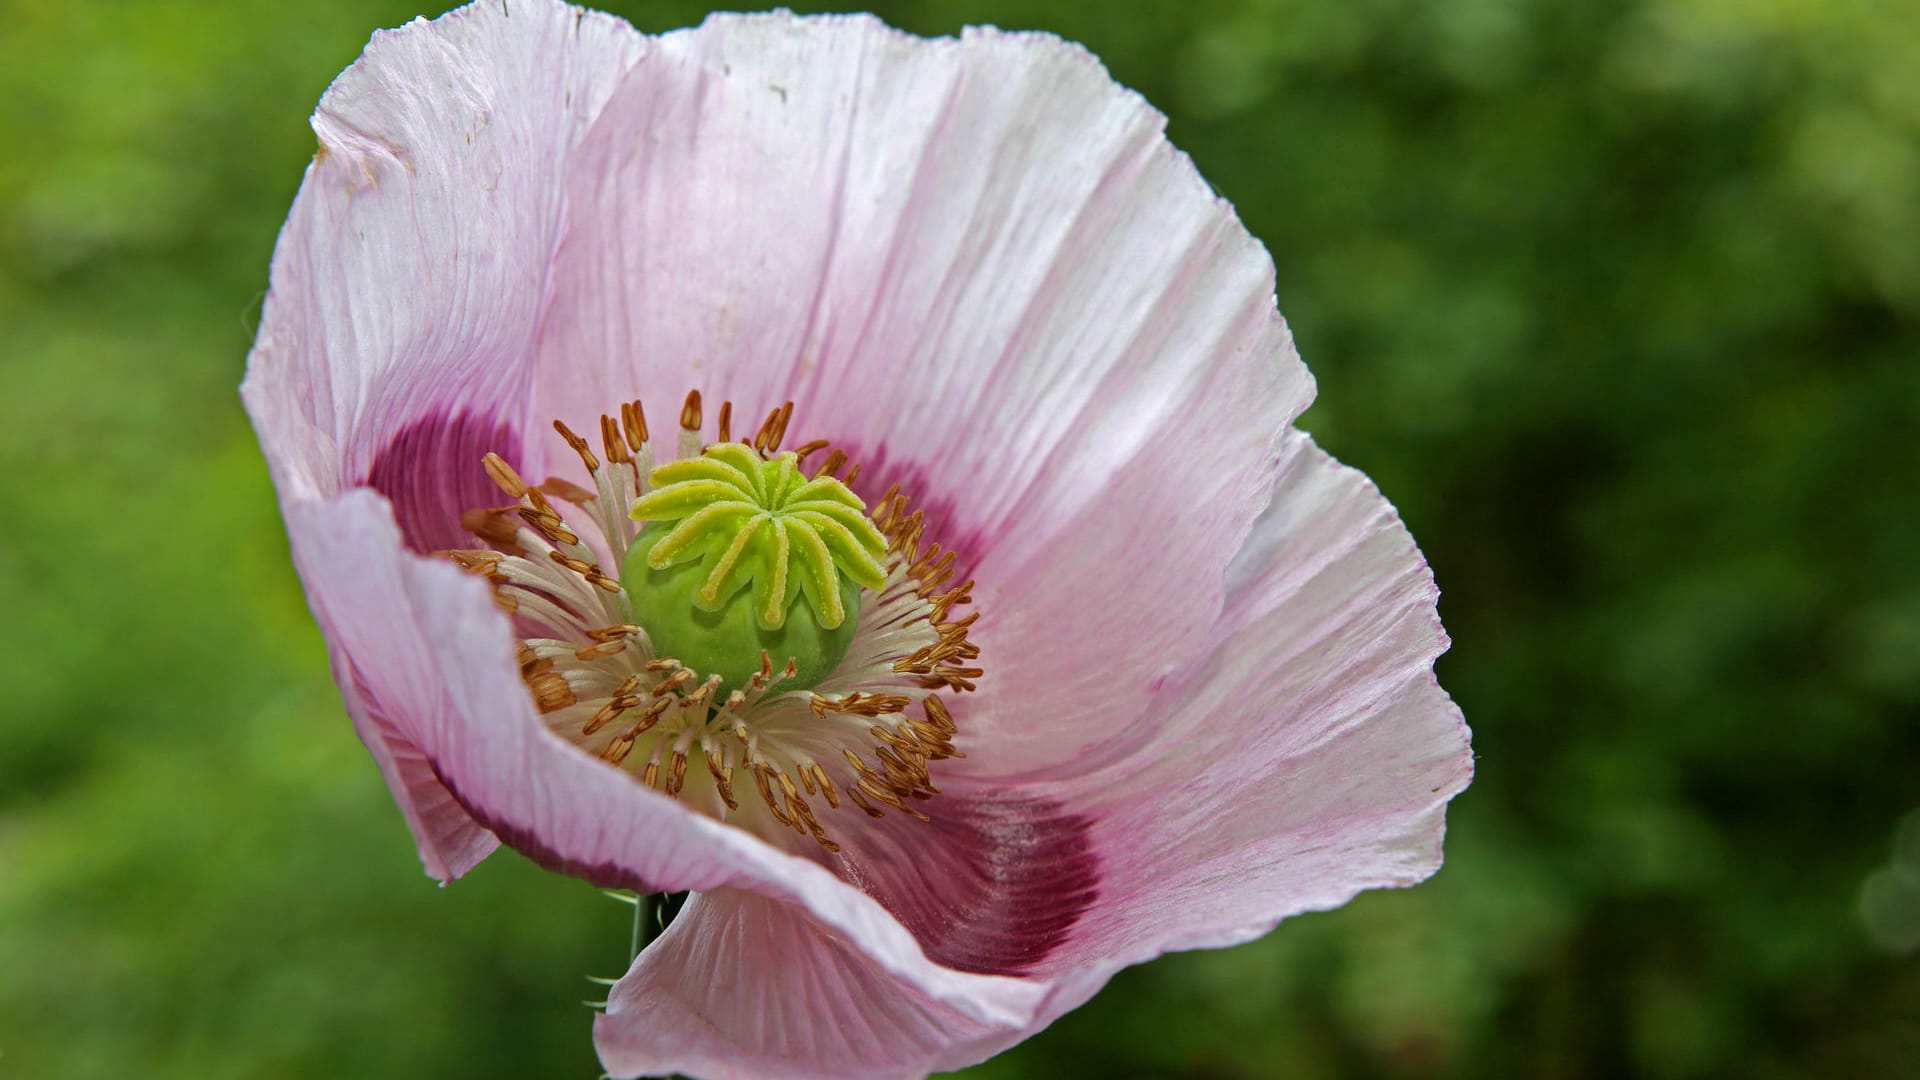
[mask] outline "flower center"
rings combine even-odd
[[[648,522],[626,554],[620,579],[655,647],[734,686],[748,681],[762,653],[792,657],[797,672],[785,685],[796,690],[816,685],[844,656],[856,628],[848,613],[859,609],[861,591],[884,587],[886,540],[866,515],[864,504],[834,476],[804,477],[795,451],[769,455],[743,442],[723,442],[707,446],[699,457],[659,465],[649,475],[651,490],[632,504],[629,517]]]
[[[557,477],[531,487],[497,455],[486,455],[487,472],[515,504],[468,511],[461,523],[488,546],[444,553],[464,569],[487,577],[523,635],[519,656],[524,681],[551,730],[652,788],[774,840],[807,837],[829,851],[839,850],[819,818],[848,804],[878,818],[889,809],[925,820],[914,804],[937,794],[927,766],[958,754],[955,719],[942,697],[972,690],[981,673],[968,632],[978,613],[954,619],[954,608],[970,603],[971,579],[954,586],[955,554],[925,542],[925,521],[896,486],[868,508],[849,488],[859,469],[822,440],[782,452],[791,403],[771,413],[748,440],[731,437],[731,403],[721,405],[714,442],[705,441],[700,395],[688,395],[671,459],[659,461],[639,402],[601,419],[603,461],[583,438],[554,422],[584,466],[591,489]],[[574,506],[589,527],[579,528],[557,509],[555,501]]]

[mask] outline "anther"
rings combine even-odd
[[[553,421],[553,426],[580,458],[589,474],[597,472],[600,467],[600,463],[593,453],[586,440],[574,433],[561,421],[557,419]]]
[[[733,767],[725,763],[719,750],[708,750],[704,755],[708,770],[714,781],[716,789],[724,803],[732,810],[738,810],[738,805],[732,793]]]
[[[849,788],[846,793],[850,799],[872,818],[884,818],[884,813],[871,805],[858,788]]]
[[[597,498],[597,494],[562,478],[556,477],[549,477],[538,486],[543,493],[577,506],[584,506]]]
[[[496,453],[489,452],[483,458],[483,466],[489,477],[502,491],[512,498],[519,498],[523,496],[527,487],[516,470]]]
[[[810,773],[831,808],[838,809],[840,805],[835,788],[825,771],[818,763],[810,763],[803,772]]]
[[[972,601],[972,579],[953,584],[962,565],[959,553],[931,540],[925,515],[894,484],[876,501],[862,503],[849,493],[841,501],[867,519],[871,565],[835,609],[834,622],[902,644],[879,657],[866,652],[833,695],[805,695],[815,725],[800,750],[762,708],[764,694],[817,685],[811,665],[782,646],[783,664],[756,643],[737,671],[726,671],[668,639],[652,613],[595,560],[604,542],[634,546],[622,517],[646,523],[691,519],[633,511],[640,501],[661,512],[692,491],[656,498],[670,484],[714,479],[695,468],[684,479],[659,481],[644,409],[637,399],[602,417],[597,448],[557,420],[553,425],[594,479],[589,485],[554,476],[533,487],[497,453],[484,458],[485,473],[519,505],[468,511],[461,524],[483,541],[477,550],[435,552],[462,570],[490,580],[496,605],[543,624],[550,636],[520,643],[515,659],[537,709],[568,718],[553,729],[657,791],[684,798],[689,769],[710,774],[720,805],[739,812],[734,773],[747,768],[772,820],[837,852],[839,846],[820,824],[821,807],[882,817],[887,809],[926,821],[914,805],[937,795],[930,763],[962,755],[953,743],[958,726],[940,694],[973,690],[980,649],[968,639],[978,613],[954,619],[953,610]],[[702,396],[696,390],[682,404],[676,462],[708,456],[734,469],[785,470],[752,486],[780,509],[779,494],[810,484],[809,494],[855,482],[861,469],[825,439],[782,453],[794,407],[786,401],[750,428],[723,399],[716,412],[717,443],[704,440]],[[557,507],[595,517],[592,539],[584,542]],[[621,599],[604,602],[574,585],[580,579]],[[601,472],[608,465],[628,465],[632,475]]]
[[[587,576],[598,572],[598,567],[593,563],[566,554],[558,551],[548,553],[551,561],[571,571]]]
[[[654,696],[663,697],[694,679],[694,672],[689,669],[683,667],[676,670],[653,689]]]
[[[567,546],[579,544],[579,537],[566,527],[562,520],[546,501],[538,490],[529,488],[524,495],[531,501],[536,501],[536,505],[519,507],[517,515],[550,542]]]
[[[627,649],[627,642],[623,639],[615,639],[608,641],[603,641],[575,650],[574,655],[576,659],[583,661],[591,661],[617,655]]]
[[[623,439],[619,424],[613,417],[603,414],[600,419],[602,444],[605,455],[609,461],[619,463],[631,463],[633,459]]]
[[[561,675],[550,672],[542,672],[529,677],[526,682],[532,692],[539,711],[545,715],[575,704],[577,699],[567,681]]]
[[[647,444],[649,437],[643,406],[639,399],[628,403],[623,403],[621,407],[621,424],[630,450],[637,452]]]

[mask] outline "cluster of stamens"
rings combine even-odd
[[[979,613],[956,617],[954,609],[971,603],[971,579],[952,584],[958,569],[955,552],[926,541],[926,521],[896,486],[874,503],[869,516],[885,542],[884,583],[862,591],[851,643],[834,669],[808,687],[797,686],[793,660],[760,651],[758,670],[731,687],[720,675],[698,671],[656,648],[618,571],[640,528],[628,512],[649,490],[649,475],[658,464],[700,456],[705,449],[700,394],[685,399],[672,457],[657,457],[643,409],[637,400],[601,420],[600,452],[557,420],[554,426],[579,457],[592,487],[555,477],[531,486],[501,457],[486,455],[485,470],[513,504],[469,511],[461,521],[487,547],[443,553],[463,569],[485,577],[522,634],[519,669],[535,704],[553,730],[648,787],[764,835],[810,837],[828,852],[840,850],[819,819],[817,800],[836,811],[846,802],[877,819],[889,810],[926,820],[916,805],[939,793],[928,772],[930,762],[958,756],[955,720],[942,696],[974,690],[979,650],[967,637]],[[809,477],[853,482],[859,467],[823,440],[792,452]],[[743,444],[765,460],[779,454],[793,410],[790,403],[772,411]],[[731,402],[718,409],[716,443],[733,443]],[[568,504],[593,527],[576,529],[556,504]]]

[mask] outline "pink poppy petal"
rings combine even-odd
[[[1071,942],[1048,962],[1056,966],[1237,942],[1260,935],[1288,914],[1337,906],[1365,888],[1413,884],[1438,869],[1445,806],[1472,778],[1470,737],[1459,710],[1433,678],[1432,663],[1448,644],[1434,611],[1438,594],[1429,569],[1392,508],[1363,475],[1334,461],[1295,431],[1284,441],[1275,496],[1230,574],[1234,596],[1211,649],[1156,695],[1154,716],[1131,747],[1064,785],[1079,794],[1063,800],[1100,819],[1095,838],[1104,870],[1100,900],[1082,918]]]
[[[823,931],[835,935],[904,985],[982,1024],[998,1027],[1023,1024],[1038,1005],[1044,989],[1020,981],[955,971],[929,962],[915,938],[876,901],[814,861],[796,857],[636,783],[633,777],[589,757],[545,729],[519,677],[510,622],[494,606],[486,583],[442,561],[409,554],[387,503],[373,492],[357,489],[325,503],[297,502],[286,509],[295,558],[315,612],[330,641],[353,658],[354,685],[367,699],[389,704],[385,716],[400,739],[418,750],[443,785],[474,819],[541,865],[604,885],[665,890],[747,889],[807,910]]]
[[[902,479],[933,509],[934,537],[971,555],[988,619],[978,637],[995,671],[970,711],[967,748],[1043,767],[1123,728],[1144,708],[1146,685],[1193,654],[1221,603],[1221,573],[1268,495],[1270,440],[1311,398],[1311,384],[1274,309],[1272,261],[1163,135],[1164,117],[1111,79],[1087,51],[1048,35],[979,30],[933,42],[892,31],[870,17],[804,18],[783,14],[711,17],[700,29],[668,35],[631,72],[572,159],[568,231],[555,267],[554,308],[540,343],[539,411],[583,422],[615,400],[696,386],[753,414],[793,397],[797,438],[835,438],[867,466],[865,491]]]
[[[1001,792],[966,794],[951,791],[923,805],[930,820],[923,822],[895,813],[841,832],[842,851],[830,861],[850,881],[870,893],[913,933],[930,959],[953,969],[987,974],[1018,975],[1033,971],[1070,937],[1083,913],[1100,895],[1102,871],[1093,844],[1093,820],[1060,803],[1038,796]]]
[[[361,58],[334,81],[312,117],[319,148],[275,250],[269,292],[243,390],[282,499],[325,497],[355,484],[370,484],[392,498],[415,547],[444,546],[455,496],[484,486],[477,455],[493,448],[513,460],[528,429],[529,363],[560,221],[563,159],[642,46],[642,37],[620,20],[552,3],[488,3],[374,35]]]
[[[525,465],[526,382],[547,264],[557,237],[561,161],[640,47],[640,36],[622,21],[550,4],[490,4],[374,35],[363,56],[334,82],[312,118],[319,148],[275,250],[270,291],[242,390],[283,504],[368,484],[391,500],[408,543],[417,552],[464,545],[458,513],[499,499],[479,465],[488,450]],[[351,690],[345,652],[334,646],[335,666],[355,722],[412,828],[428,873],[444,880],[462,873],[492,849],[493,836],[463,813],[391,721],[406,702],[375,704]]]
[[[375,760],[414,837],[426,874],[446,883],[465,874],[500,846],[497,837],[473,819],[441,783],[428,758],[401,734],[354,673],[351,660],[336,650],[334,664],[354,729]]]
[[[616,1077],[684,1073],[714,1080],[806,1080],[816,1078],[893,1080],[951,1066],[951,1045],[1011,1034],[1026,1025],[988,1025],[900,982],[860,950],[826,932],[803,911],[753,893],[725,889],[693,896],[663,937],[648,948],[608,996],[607,1011],[594,1022],[594,1038],[604,1069]]]

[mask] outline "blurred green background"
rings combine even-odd
[[[954,1],[880,5],[889,22],[926,34],[977,22],[1049,29],[1086,43],[1171,117],[1170,132],[1275,254],[1281,302],[1323,392],[1304,424],[1394,498],[1435,566],[1455,647],[1438,669],[1477,731],[1479,778],[1452,810],[1445,868],[1432,883],[1291,921],[1257,945],[1164,959],[1121,977],[1093,1003],[975,1076],[1917,1076],[1920,1065],[1920,182],[1920,4],[1831,0],[1254,0],[1112,5]],[[505,852],[445,891],[423,879],[400,817],[342,715],[287,558],[272,494],[235,394],[275,235],[315,143],[304,118],[372,31],[416,14],[406,3],[0,1],[0,824],[0,1074],[9,1077],[594,1076],[584,974],[616,974],[624,958],[627,910]],[[694,3],[612,4],[645,30],[698,22]]]

